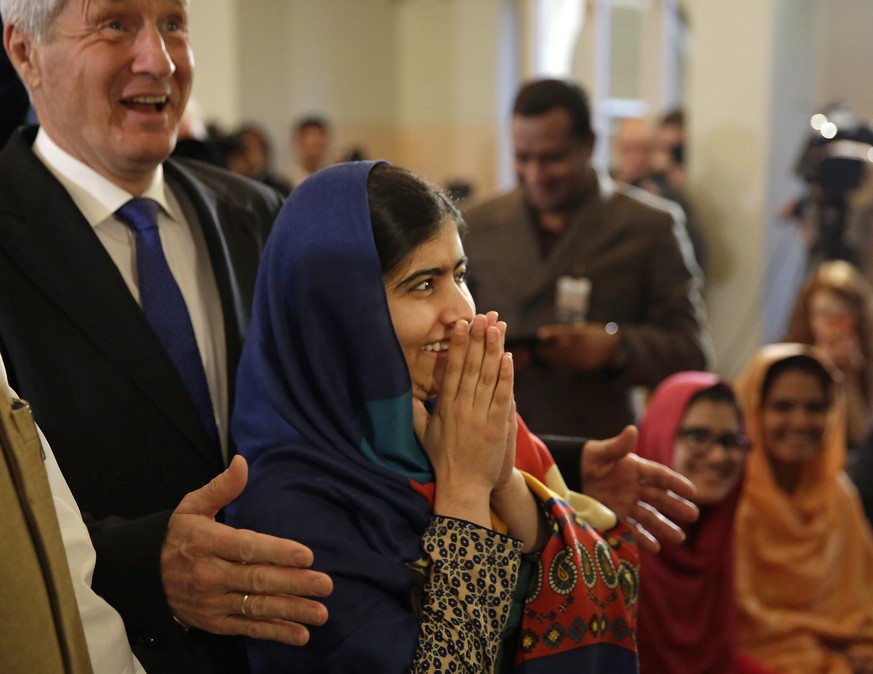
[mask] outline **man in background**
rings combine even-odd
[[[612,177],[620,183],[638,186],[639,181],[649,176],[651,172],[652,142],[652,132],[648,122],[645,118],[630,117],[617,120],[612,139]]]
[[[295,161],[290,170],[288,176],[292,186],[295,187],[313,173],[329,164],[330,132],[329,122],[322,116],[313,115],[301,118],[295,123],[292,133],[292,150]]]
[[[635,387],[652,387],[674,371],[706,368],[710,343],[699,291],[700,278],[678,207],[635,188],[617,185],[590,166],[594,141],[587,96],[577,85],[557,80],[541,80],[528,83],[519,90],[513,108],[512,133],[518,188],[466,210],[465,215],[470,228],[464,243],[470,259],[470,286],[479,308],[498,311],[509,326],[507,341],[516,359],[515,392],[519,410],[534,433],[591,437],[611,436],[636,419],[632,393]]]

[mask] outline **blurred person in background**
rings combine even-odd
[[[179,123],[177,142],[171,155],[175,157],[185,157],[202,161],[218,166],[223,166],[225,159],[225,148],[220,136],[212,134],[202,117],[202,112],[199,104],[192,96],[188,102]]]
[[[663,175],[667,186],[676,193],[683,193],[686,188],[686,176],[685,165],[686,153],[685,114],[681,108],[676,108],[665,113],[660,119],[654,131],[650,163],[653,174]]]
[[[613,169],[612,174],[614,179],[625,184],[638,185],[639,181],[650,175],[652,171],[652,132],[649,122],[644,118],[623,118],[618,120],[612,140]]]
[[[298,185],[311,174],[331,163],[329,158],[331,135],[331,127],[327,118],[319,115],[311,115],[299,119],[294,125],[292,131],[292,151],[294,162],[289,170],[288,175],[292,188]]]
[[[678,108],[664,114],[654,129],[643,119],[632,118],[621,120],[616,133],[616,140],[614,145],[615,163],[617,169],[616,178],[676,203],[682,208],[686,219],[685,224],[694,249],[695,258],[702,270],[706,269],[707,257],[705,240],[690,202],[686,188],[684,112]]]
[[[230,170],[258,181],[270,186],[277,190],[284,197],[290,193],[291,187],[287,180],[275,174],[272,170],[272,148],[266,132],[256,124],[249,123],[241,126],[230,136],[232,140],[226,158],[226,165]]]
[[[708,329],[700,293],[701,278],[678,206],[639,189],[619,184],[590,165],[595,140],[587,94],[573,82],[548,79],[528,82],[518,91],[512,111],[512,132],[518,188],[465,209],[469,230],[464,241],[470,260],[470,287],[482,308],[497,311],[510,325],[507,339],[516,361],[516,396],[520,410],[535,433],[592,437],[612,437],[637,418],[634,396],[638,387],[653,387],[672,372],[706,368],[710,350]]]
[[[856,267],[843,260],[832,260],[820,264],[815,268],[797,296],[787,332],[784,341],[814,345],[827,355],[842,374],[842,384],[846,397],[846,438],[849,449],[856,447],[866,435],[873,417],[873,287]]]
[[[751,445],[735,529],[737,593],[740,612],[740,642],[742,649],[777,674],[870,674],[873,670],[873,534],[861,508],[857,492],[844,471],[846,453],[843,397],[837,384],[840,374],[823,353],[808,344],[784,343],[761,347],[736,384]]]
[[[748,445],[738,403],[730,385],[715,374],[703,372],[682,372],[666,378],[654,391],[641,425],[637,454],[670,467],[690,480],[698,490],[693,500],[700,509],[699,520],[682,526],[687,536],[683,543],[665,542],[657,555],[641,550],[640,589],[637,636],[641,674],[763,674],[766,670],[739,650],[739,629],[734,572],[733,524],[741,489]]]

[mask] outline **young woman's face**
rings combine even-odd
[[[741,435],[738,415],[735,407],[726,402],[702,399],[691,404],[688,408],[678,430],[674,450],[673,469],[688,478],[697,489],[695,501],[698,505],[713,505],[723,500],[736,486],[740,480],[748,446],[745,437]]]
[[[393,275],[385,278],[387,298],[393,326],[409,369],[414,395],[423,400],[436,396],[441,385],[450,337],[454,324],[461,319],[472,321],[476,309],[465,281],[467,262],[456,226],[451,220],[445,220],[437,237],[424,243],[412,252]]]
[[[835,340],[853,335],[857,329],[855,317],[850,304],[843,298],[828,290],[817,290],[811,297],[809,303],[810,325],[815,343],[821,345],[825,345]]]
[[[778,464],[796,466],[811,460],[821,448],[829,404],[825,390],[820,379],[813,374],[800,370],[787,370],[776,376],[764,398],[762,414],[762,429],[765,447],[771,460]]]

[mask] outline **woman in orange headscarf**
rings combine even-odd
[[[857,494],[843,470],[845,458],[844,402],[835,383],[839,375],[824,355],[813,347],[796,344],[776,344],[761,348],[737,384],[752,449],[747,460],[746,478],[737,515],[735,531],[737,588],[741,618],[740,645],[770,670],[790,674],[868,674],[873,672],[873,535],[864,517]]]

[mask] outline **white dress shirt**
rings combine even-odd
[[[187,305],[207,379],[225,459],[227,451],[228,380],[223,312],[207,247],[193,208],[183,195],[176,196],[163,179],[163,167],[159,165],[149,186],[141,196],[157,201],[161,207],[158,217],[158,228],[167,262]],[[62,149],[40,128],[33,147],[35,154],[67,191],[111,257],[136,301],[140,302],[136,271],[135,233],[114,215],[117,209],[135,197]]]

